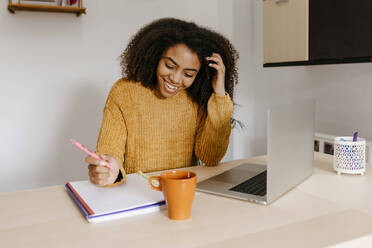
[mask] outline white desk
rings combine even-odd
[[[194,201],[191,219],[184,221],[172,221],[168,219],[166,210],[159,212],[101,223],[91,224],[86,221],[62,185],[4,194],[0,194],[0,247],[28,247],[62,247],[66,248],[77,247],[160,247],[164,248],[185,247],[297,247],[350,247],[352,241],[352,247],[372,247],[372,168],[368,164],[365,176],[338,175],[332,171],[332,156],[316,153],[314,175],[268,207],[238,200],[197,192]],[[264,163],[266,157],[253,158],[225,163],[213,168],[203,167],[191,167],[198,175],[200,181],[244,162]]]

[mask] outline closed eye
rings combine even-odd
[[[165,66],[170,69],[174,69],[175,67],[166,63],[165,62]]]

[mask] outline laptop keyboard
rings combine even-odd
[[[265,171],[261,173],[237,185],[230,189],[229,190],[238,192],[251,194],[254,195],[262,196],[266,195],[266,187],[267,171]]]

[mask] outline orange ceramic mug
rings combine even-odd
[[[168,209],[168,218],[175,220],[185,220],[189,218],[191,214],[191,209],[196,187],[197,177],[195,173],[191,171],[179,170],[177,171],[170,171],[162,173],[160,176],[151,176],[149,179],[149,183],[152,189],[162,191],[164,195]],[[159,181],[158,187],[155,187],[152,183],[153,180]]]

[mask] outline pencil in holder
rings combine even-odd
[[[365,151],[366,143],[365,139],[358,137],[357,141],[353,141],[353,137],[336,137],[334,141],[334,170],[339,174],[343,173],[350,174],[359,174],[363,175],[365,171]]]

